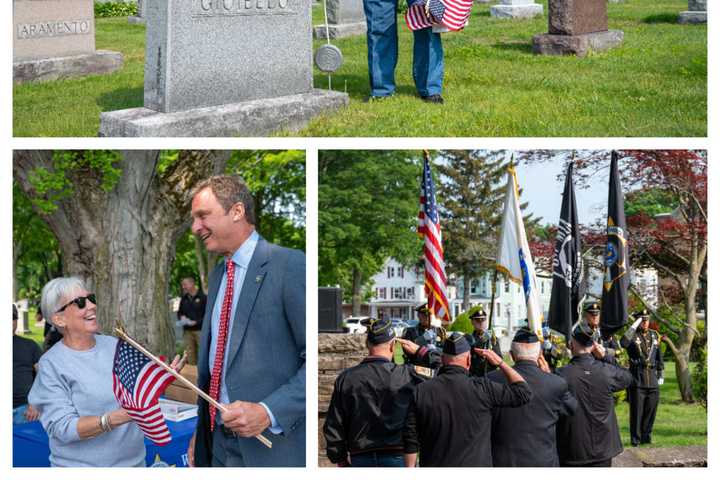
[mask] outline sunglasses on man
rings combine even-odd
[[[86,307],[86,303],[88,300],[95,305],[97,305],[96,298],[95,294],[90,293],[86,296],[77,297],[66,304],[55,313],[63,312],[66,308],[73,304],[75,304],[78,308],[82,310]]]

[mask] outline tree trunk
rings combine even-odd
[[[352,291],[352,316],[361,316],[362,296],[362,273],[357,267],[353,268]]]
[[[469,311],[470,306],[470,290],[471,280],[469,272],[467,270],[463,272],[463,299],[462,306],[463,312]]]
[[[57,208],[51,212],[39,212],[57,238],[62,253],[63,271],[68,275],[75,275],[85,280],[89,289],[98,295],[98,320],[104,333],[111,333],[120,321],[131,336],[154,353],[169,355],[175,352],[174,330],[169,316],[168,285],[177,239],[188,229],[190,203],[189,192],[193,185],[223,168],[228,155],[211,152],[181,152],[179,158],[162,173],[157,173],[158,151],[126,151],[114,165],[122,172],[116,184],[108,192],[101,187],[102,173],[85,166],[64,172],[74,190],[56,202]],[[33,199],[37,195],[29,179],[33,169],[54,170],[53,151],[16,151],[14,167],[16,179],[28,196]]]
[[[194,240],[194,250],[199,272],[201,288],[203,292],[208,293],[209,277],[207,258],[206,253],[201,241],[197,236],[193,236]]]

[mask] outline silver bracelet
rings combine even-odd
[[[102,431],[106,433],[110,432],[111,428],[109,422],[107,413],[103,414],[100,418],[101,426]]]

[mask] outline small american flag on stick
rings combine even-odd
[[[432,27],[434,25],[443,26],[452,31],[458,31],[463,29],[467,25],[473,4],[473,0],[417,0],[415,1],[409,0],[409,5],[405,17],[406,23],[411,30],[419,30]]]
[[[116,399],[149,440],[160,446],[168,444],[172,438],[166,424],[158,401],[159,397],[173,381],[175,377],[128,343],[119,338],[116,350],[113,369],[113,388]]]

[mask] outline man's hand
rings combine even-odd
[[[498,366],[503,363],[503,359],[499,356],[491,349],[484,349],[474,348],[474,350],[478,355],[487,360],[490,365],[494,366]]]
[[[195,447],[196,435],[194,432],[190,440],[187,451],[187,459],[188,465],[189,467],[193,467],[195,466],[194,459],[194,451]]]
[[[419,345],[418,345],[413,342],[409,340],[400,338],[396,338],[397,342],[399,342],[404,352],[410,355],[415,355],[419,349]]]
[[[266,410],[263,406],[258,403],[236,401],[228,405],[223,405],[227,410],[222,413],[222,418],[224,425],[240,436],[245,437],[253,437],[259,435],[266,429],[271,426],[271,422]]]
[[[591,352],[596,359],[600,360],[604,358],[606,354],[606,350],[600,343],[594,342],[593,347]]]
[[[24,413],[24,417],[30,422],[38,420],[39,416],[40,416],[40,412],[31,405],[28,405],[28,406]]]
[[[551,370],[549,365],[544,357],[544,356],[541,352],[537,360],[538,368],[539,366],[540,370],[546,373],[551,373]]]
[[[185,351],[184,350],[182,358],[178,355],[176,355],[170,365],[171,368],[177,372],[180,373],[186,364],[188,355],[187,356],[187,351]]]

